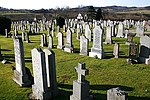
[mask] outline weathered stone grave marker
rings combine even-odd
[[[70,97],[70,100],[91,100],[92,98],[89,93],[89,82],[85,80],[85,77],[88,73],[88,71],[85,67],[85,63],[79,63],[77,68],[76,66],[75,68],[78,74],[78,80],[73,81],[73,93]]]

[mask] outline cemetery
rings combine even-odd
[[[0,92],[0,99],[25,100],[31,99],[48,100],[150,100],[150,29],[146,29],[150,27],[150,20],[143,21],[129,20],[124,20],[120,21],[116,20],[105,20],[101,19],[99,20],[85,21],[82,14],[79,13],[75,18],[69,19],[65,19],[64,24],[62,27],[58,25],[58,21],[54,19],[50,21],[43,16],[40,20],[33,18],[34,20],[30,22],[26,20],[16,21],[12,21],[10,33],[6,28],[4,31],[6,35],[0,35]]]

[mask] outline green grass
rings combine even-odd
[[[126,91],[127,91],[129,96],[129,100],[150,100],[150,69],[149,65],[141,64],[134,64],[130,65],[126,64],[126,60],[128,55],[128,45],[125,45],[125,40],[127,39],[113,37],[113,41],[116,42],[120,43],[120,58],[116,59],[117,58],[113,58],[113,48],[114,44],[103,44],[105,54],[106,58],[102,59],[97,59],[86,56],[79,55],[79,42],[80,41],[76,40],[76,35],[77,34],[73,33],[73,44],[75,48],[75,53],[68,53],[56,48],[57,43],[57,39],[55,36],[53,39],[55,48],[52,50],[55,52],[56,60],[56,65],[57,77],[58,87],[60,90],[60,95],[57,97],[53,99],[56,100],[69,100],[69,98],[72,93],[72,86],[73,80],[77,80],[77,73],[75,72],[75,68],[78,64],[80,62],[84,62],[86,63],[86,67],[89,71],[89,75],[86,76],[86,80],[90,81],[90,93],[95,96],[95,100],[106,100],[106,94],[108,89],[116,87],[120,87]],[[10,99],[14,100],[18,99],[19,100],[28,99],[28,93],[29,95],[32,91],[31,87],[25,88],[20,87],[19,85],[14,82],[12,78],[13,74],[13,70],[12,70],[11,66],[15,66],[14,60],[14,56],[13,39],[11,38],[5,38],[4,36],[0,36],[0,44],[2,49],[1,53],[5,55],[5,59],[6,59],[10,62],[6,64],[4,64],[0,63],[0,99]],[[30,37],[31,43],[28,43],[24,42],[25,60],[26,68],[27,66],[30,70],[33,75],[33,72],[31,60],[31,50],[36,47],[40,47],[40,34],[35,34],[37,35],[30,35]],[[139,42],[139,38],[134,38],[134,42]],[[89,50],[92,46],[92,42],[90,42],[89,46]],[[46,33],[46,31],[43,32]]]

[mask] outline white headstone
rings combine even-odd
[[[88,44],[89,46],[88,42],[89,43],[87,38],[84,36],[80,36],[80,54],[83,55],[88,55]]]
[[[103,30],[99,27],[101,26],[96,26],[93,31],[94,35],[93,41],[93,45],[91,49],[91,52],[89,52],[89,56],[92,57],[94,57],[102,59],[104,57],[103,44]]]
[[[63,38],[63,33],[59,32],[57,35],[58,39],[58,43],[57,48],[62,49],[63,49],[63,41],[64,43]]]
[[[105,43],[108,44],[112,44],[112,27],[111,26],[107,26],[106,29],[106,36]]]
[[[32,86],[32,97],[34,97],[34,99],[45,100],[50,99],[51,97],[51,93],[48,92],[47,76],[46,71],[45,55],[46,54],[42,51],[43,50],[39,48],[35,48],[31,51],[32,55],[32,62],[33,70],[34,80],[34,84]]]
[[[118,32],[116,37],[124,38],[122,37],[124,37],[123,32],[124,34],[124,26],[122,22],[119,22],[118,28]]]
[[[31,81],[30,81],[26,72],[25,64],[24,57],[24,50],[23,43],[21,39],[22,38],[19,38],[15,37],[14,42],[14,48],[15,56],[16,70],[14,70],[14,74],[13,79],[15,82],[21,86],[27,86],[31,85]]]
[[[65,46],[64,51],[68,52],[73,53],[74,47],[73,49],[72,40],[72,33],[70,29],[68,29],[66,33],[66,42]]]
[[[52,50],[46,49],[43,50],[45,53],[46,66],[47,80],[49,90],[52,94],[52,96],[56,96],[58,93],[57,83],[56,76],[56,69],[55,58],[55,54]]]

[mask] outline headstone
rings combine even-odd
[[[145,64],[148,64],[146,65],[150,64],[150,55],[148,59],[147,57],[145,60]]]
[[[107,90],[107,100],[128,100],[128,93],[118,88],[114,88]]]
[[[139,50],[139,44],[135,43],[131,43],[129,46],[129,59],[127,59],[127,63],[129,64],[133,64],[131,63],[136,62],[137,64],[138,60],[137,62]]]
[[[88,47],[89,43],[87,38],[84,36],[80,36],[80,54],[83,55],[88,55]]]
[[[108,26],[106,30],[106,35],[105,44],[112,44],[112,30],[111,26]]]
[[[127,37],[126,44],[130,45],[128,44],[132,43],[133,39],[133,36],[130,32],[128,35],[127,33]]]
[[[77,35],[76,39],[79,40],[82,33],[81,32],[80,26],[81,25],[77,24]]]
[[[15,29],[14,34],[16,36],[18,36],[18,32],[17,29]]]
[[[146,63],[146,61],[145,60],[149,58],[150,54],[150,37],[146,36],[141,36],[140,39],[140,51],[139,58],[139,62]]]
[[[70,97],[70,100],[91,100],[92,99],[89,93],[89,82],[85,80],[85,77],[88,73],[88,71],[85,67],[85,63],[79,63],[77,68],[76,66],[75,68],[78,74],[78,80],[73,81],[73,93]]]
[[[27,32],[25,33],[26,37],[26,42],[29,43],[30,42],[29,37],[29,33]]]
[[[47,33],[49,37],[50,34],[50,28],[48,26]]]
[[[55,54],[52,50],[46,49],[42,50],[45,52],[46,68],[47,78],[48,87],[50,92],[51,92],[52,96],[56,96],[58,93],[57,83],[56,76],[56,69],[55,58]]]
[[[31,81],[30,81],[27,73],[26,72],[25,64],[24,57],[24,50],[23,43],[21,39],[22,38],[19,38],[15,37],[14,42],[14,48],[15,56],[16,70],[14,70],[13,80],[18,84],[23,87],[26,86],[27,86],[31,85]]]
[[[136,36],[139,37],[144,35],[144,28],[145,27],[138,25],[136,29]]]
[[[47,35],[45,34],[43,34],[44,42],[44,46],[47,46]]]
[[[118,58],[119,56],[119,43],[115,43],[113,52],[114,58]]]
[[[58,25],[57,27],[57,33],[61,32],[60,31],[60,27]]]
[[[5,31],[5,37],[8,38],[8,33],[6,28]]]
[[[86,25],[85,28],[85,35],[88,40],[91,41],[91,33],[92,33],[89,27],[89,25]]]
[[[92,57],[94,57],[102,59],[104,56],[103,43],[103,30],[99,27],[101,26],[96,26],[93,31],[94,35],[93,41],[93,45],[91,49],[91,52],[89,52],[89,56]]]
[[[66,32],[66,27],[67,26],[63,25],[63,32]]]
[[[41,42],[40,46],[43,47],[44,47],[44,37],[45,36],[41,35]]]
[[[124,34],[124,27],[122,22],[119,22],[118,28],[118,32],[116,37],[124,38],[122,37],[124,37],[123,32]]]
[[[123,38],[127,38],[128,34],[129,34],[129,30],[127,28],[125,31],[125,37]]]
[[[53,48],[53,39],[51,35],[50,33],[49,38],[48,48],[51,49]]]
[[[52,30],[52,37],[54,37],[54,30]]]
[[[25,34],[26,33],[22,32],[22,41],[25,41]]]
[[[63,49],[63,43],[64,45],[63,41],[64,43],[63,38],[63,33],[59,32],[57,35],[58,39],[58,43],[57,48],[59,49]]]
[[[74,49],[72,42],[72,33],[70,29],[68,29],[66,33],[66,42],[64,50],[66,52],[73,53]]]
[[[47,90],[49,90],[48,88],[47,77],[45,58],[45,54],[42,50],[42,49],[39,48],[35,48],[31,51],[32,55],[32,62],[33,70],[34,80],[34,84],[32,86],[32,99],[46,100],[51,99],[51,93]]]

